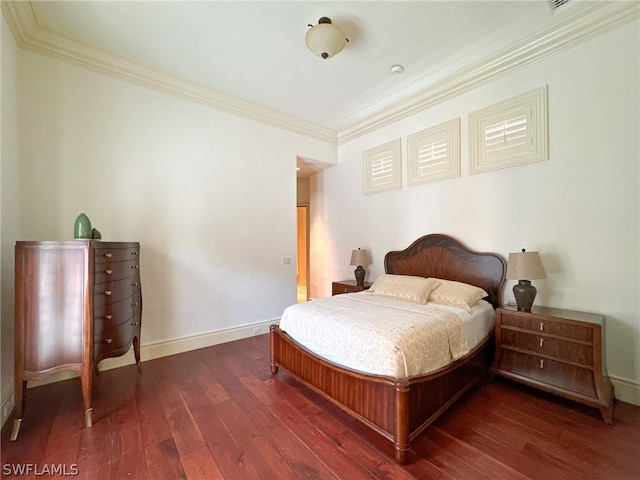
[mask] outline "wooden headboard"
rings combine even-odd
[[[486,299],[496,308],[502,304],[502,293],[505,279],[506,263],[503,257],[498,254],[477,252],[470,249],[454,238],[443,234],[431,234],[422,237],[413,242],[408,248],[400,251],[392,251],[386,254],[384,264],[386,273],[440,278],[467,283],[480,287],[488,293]]]

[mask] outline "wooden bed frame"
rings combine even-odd
[[[394,443],[397,463],[405,463],[410,442],[460,397],[488,373],[493,357],[493,331],[477,346],[464,357],[434,372],[409,378],[395,378],[386,376],[365,374],[338,366],[314,354],[299,344],[277,326],[273,325],[270,330],[271,373],[276,375],[280,366],[308,386]],[[501,306],[506,264],[499,254],[473,252],[454,238],[440,234],[431,234],[418,239],[405,250],[388,252],[384,260],[386,273],[440,278],[472,284],[483,288],[488,294],[487,300],[495,307]]]

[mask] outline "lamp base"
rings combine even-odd
[[[364,280],[366,272],[364,268],[362,266],[358,266],[355,270],[354,272],[357,286],[363,286],[364,284]]]
[[[518,311],[530,312],[532,305],[537,293],[536,287],[531,284],[531,281],[527,280],[519,280],[518,284],[514,285],[513,290],[514,295],[517,305]]]

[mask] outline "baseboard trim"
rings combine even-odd
[[[198,335],[191,336],[143,345],[140,350],[141,362],[185,352],[232,341],[268,333],[270,325],[279,323],[279,319],[273,319],[257,323],[245,325]],[[127,353],[119,357],[106,359],[99,363],[100,372],[134,364],[135,358],[132,348]],[[61,373],[49,376],[41,380],[29,382],[28,388],[31,388],[72,378],[78,375],[74,372],[61,372]],[[13,391],[10,396],[13,400]],[[4,400],[3,402],[3,415],[4,413]]]
[[[15,398],[13,389],[8,392],[2,400],[1,409],[1,425],[4,425],[12,411],[15,403]]]
[[[270,325],[279,323],[279,319],[274,319],[266,321],[217,331],[193,336],[145,345],[141,346],[141,361],[146,361],[197,349],[263,334],[268,333]],[[100,371],[107,370],[136,363],[132,349],[127,354],[120,357],[106,359],[100,363]]]
[[[619,400],[635,405],[640,406],[640,384],[637,383],[631,380],[613,376],[609,376],[610,379],[614,387],[614,397]]]

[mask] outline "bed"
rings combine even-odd
[[[493,358],[493,328],[489,330],[465,355],[427,374],[412,375],[387,375],[367,372],[339,364],[313,352],[275,324],[270,330],[271,373],[275,376],[281,368],[392,442],[395,450],[395,458],[398,463],[406,463],[410,442],[468,390],[487,375]],[[487,293],[485,299],[494,309],[501,305],[506,266],[504,259],[499,254],[475,252],[448,235],[431,234],[419,238],[404,250],[388,252],[383,260],[386,274],[443,279],[477,286]]]

